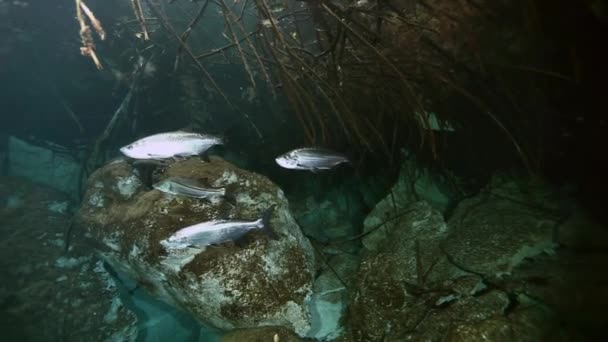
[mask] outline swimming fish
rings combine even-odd
[[[199,155],[203,153],[213,146],[223,144],[222,138],[210,135],[181,131],[161,133],[145,137],[121,148],[120,151],[126,156],[135,159],[164,159]]]
[[[257,229],[263,229],[268,236],[273,239],[278,238],[270,225],[270,219],[275,206],[273,205],[265,211],[260,219],[252,221],[226,220],[214,220],[200,223],[180,229],[168,238],[159,242],[167,249],[181,249],[189,247],[195,247],[200,248],[229,241],[237,241],[247,233],[252,230]]]
[[[153,185],[154,188],[162,192],[174,195],[205,199],[212,199],[226,196],[226,188],[222,187],[210,187],[203,185],[201,181],[183,177],[170,177],[154,184]]]
[[[317,148],[301,148],[293,150],[275,158],[276,163],[284,168],[290,169],[307,170],[315,172],[322,170],[327,170],[343,163],[350,163],[349,159],[344,155],[327,149]]]

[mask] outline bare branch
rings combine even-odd
[[[144,40],[150,40],[149,36],[145,21],[146,21],[142,8],[140,1],[141,0],[131,0],[134,11],[136,17],[139,23],[144,36]]]

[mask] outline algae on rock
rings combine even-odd
[[[69,254],[65,254],[64,235],[70,221],[69,213],[61,210],[54,210],[54,204],[69,202],[66,195],[46,186],[35,185],[20,178],[0,178],[0,198],[15,199],[0,207],[0,267],[3,273],[0,279],[0,319],[3,323],[3,340],[52,341],[134,341],[138,338],[137,316],[123,304],[114,280],[103,266],[103,262],[96,257],[81,243],[72,243]]]
[[[154,189],[150,190],[135,182],[127,197],[116,185],[122,180],[137,175],[137,171],[125,161],[110,163],[98,170],[90,177],[88,190],[79,213],[79,222],[91,238],[100,242],[100,250],[105,259],[115,268],[135,279],[153,295],[192,314],[203,323],[222,330],[273,325],[285,326],[303,336],[310,328],[310,314],[307,306],[311,296],[314,271],[314,255],[309,242],[303,235],[289,211],[289,205],[282,191],[265,177],[238,168],[219,158],[213,157],[209,162],[193,159],[173,163],[165,171],[163,177],[175,176],[205,179],[213,186],[224,187],[236,198],[236,205],[227,202],[211,203],[195,199],[169,196]],[[245,247],[229,243],[204,249],[185,249],[183,253],[166,251],[159,242],[183,227],[214,219],[258,219],[261,212],[276,205],[271,221],[272,227],[279,236],[279,240],[270,240],[263,232],[255,231],[245,236]]]
[[[530,193],[524,191],[530,187],[516,184],[522,180],[496,177],[481,194],[460,202],[447,224],[439,212],[426,202],[419,202],[408,205],[400,204],[393,207],[395,219],[384,226],[381,232],[371,232],[364,243],[366,250],[357,274],[356,286],[351,292],[352,304],[349,310],[350,333],[354,341],[389,340],[431,340],[466,341],[480,339],[484,336],[492,336],[491,340],[540,340],[559,335],[558,321],[546,301],[533,299],[547,297],[532,291],[531,283],[520,270],[528,258],[539,259],[554,252],[553,233],[559,222],[554,201],[549,200],[551,194],[542,185]],[[372,212],[369,217],[378,219],[377,213]],[[539,197],[546,206],[539,206]],[[520,276],[513,278],[514,271]]]

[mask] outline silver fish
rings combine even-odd
[[[327,170],[343,163],[350,163],[349,159],[344,155],[327,149],[317,148],[301,148],[293,150],[275,158],[276,163],[284,168],[290,169],[307,170],[315,172],[322,170]]]
[[[121,148],[120,151],[126,156],[135,159],[165,159],[177,157],[184,157],[198,155],[203,153],[213,146],[223,144],[222,138],[214,136],[182,131],[174,131],[152,135],[138,140]]]
[[[200,181],[183,177],[170,177],[154,184],[153,185],[154,188],[162,192],[174,195],[205,199],[212,199],[226,196],[226,189],[223,187],[209,187],[202,185]]]
[[[191,247],[202,248],[211,245],[218,244],[229,241],[237,241],[247,233],[252,230],[257,229],[263,229],[270,238],[276,239],[277,237],[270,225],[270,219],[275,206],[273,205],[263,213],[262,218],[254,221],[222,220],[214,220],[197,224],[180,229],[168,238],[159,242],[167,249],[181,249]]]

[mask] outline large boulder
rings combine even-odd
[[[379,340],[384,336],[398,337],[413,328],[423,313],[424,303],[430,300],[428,296],[424,296],[426,288],[433,288],[449,277],[451,269],[440,249],[440,243],[447,233],[447,227],[441,215],[426,202],[422,201],[411,204],[400,212],[398,224],[391,225],[383,232],[386,237],[378,240],[378,248],[365,254],[361,262],[353,291],[354,295],[349,314],[353,336],[356,341],[364,341]],[[436,291],[432,294],[437,300],[450,292]]]
[[[138,338],[137,316],[125,306],[119,295],[118,287],[100,259],[93,256],[82,246],[72,244],[71,253],[65,254],[64,236],[70,222],[69,201],[66,195],[48,187],[35,185],[19,178],[0,178],[0,268],[2,272],[0,279],[0,317],[3,341],[134,341]]]
[[[552,199],[550,190],[542,184],[497,175],[480,194],[459,204],[447,224],[437,210],[425,202],[393,206],[390,223],[377,230],[368,230],[369,235],[379,234],[373,238],[373,248],[367,248],[358,271],[356,285],[351,292],[352,304],[349,310],[349,322],[353,341],[389,340],[439,340],[456,341],[489,340],[503,341],[516,340],[559,340],[564,336],[556,324],[553,298],[562,291],[539,291],[535,283],[546,284],[546,280],[537,273],[523,272],[522,267],[531,259],[551,258],[556,246],[552,238],[560,221],[557,212],[560,203]],[[557,280],[567,274],[557,270],[553,275]],[[548,264],[556,265],[557,260],[551,259]]]
[[[289,211],[289,205],[282,191],[265,177],[238,168],[222,159],[213,157],[209,162],[193,159],[173,163],[164,170],[162,177],[176,176],[205,179],[215,186],[224,186],[235,199],[235,203],[224,201],[210,203],[196,199],[170,196],[148,188],[141,183],[138,171],[122,159],[106,165],[91,175],[87,192],[79,213],[79,223],[91,238],[100,242],[100,253],[112,266],[135,279],[153,295],[192,314],[202,322],[220,330],[228,330],[272,325],[288,327],[303,336],[310,328],[310,316],[308,306],[311,296],[314,271],[314,254],[309,242],[303,235]],[[270,222],[280,239],[271,241],[262,231],[248,233],[244,247],[229,243],[202,249],[188,249],[181,251],[167,251],[159,242],[183,227],[214,219],[258,219],[262,212],[274,205],[275,209]]]
[[[479,273],[491,278],[510,274],[513,269],[525,259],[545,253],[551,253],[557,245],[554,239],[561,218],[558,214],[559,204],[552,198],[550,189],[540,182],[532,180],[521,180],[497,174],[479,195],[462,201],[455,210],[448,223],[450,232],[443,245],[445,251],[456,264],[469,271]]]

